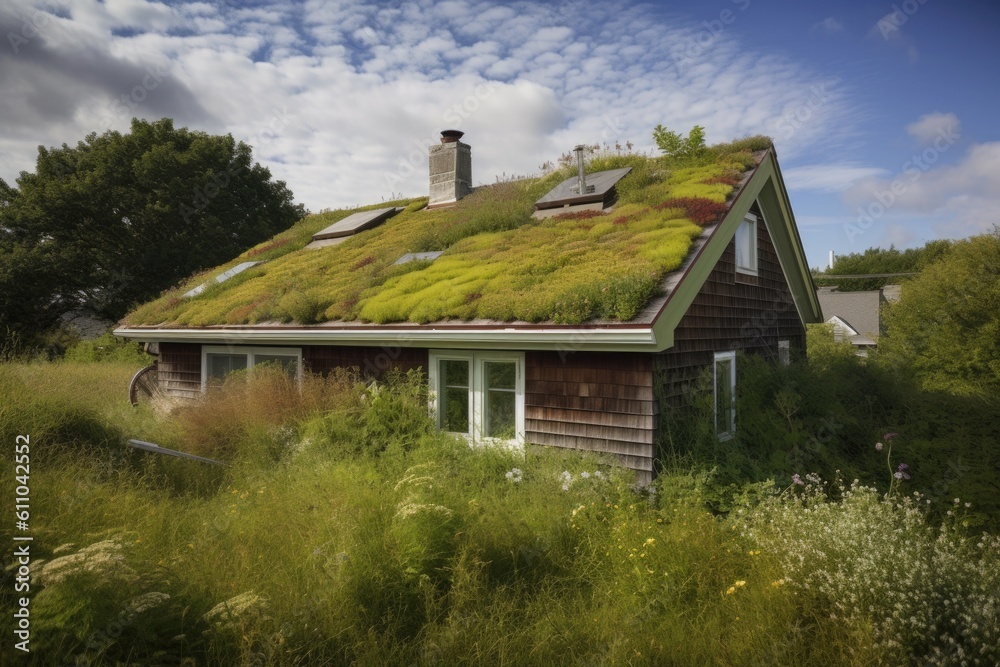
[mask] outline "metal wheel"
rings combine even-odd
[[[158,383],[157,365],[155,364],[143,368],[136,373],[131,380],[129,386],[129,401],[134,406],[144,403],[149,402],[160,394]]]

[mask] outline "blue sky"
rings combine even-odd
[[[0,11],[0,177],[12,183],[21,170],[33,170],[37,145],[73,144],[91,131],[126,130],[130,117],[174,117],[176,124],[215,133],[230,133],[254,146],[256,156],[313,211],[427,193],[426,149],[447,126],[462,129],[473,148],[474,181],[487,184],[502,174],[529,174],[579,143],[630,141],[640,150],[652,150],[651,130],[658,122],[683,132],[700,123],[713,143],[759,132],[773,136],[810,265],[824,265],[829,251],[858,252],[872,246],[913,247],[935,238],[959,238],[989,230],[1000,218],[1000,132],[997,128],[1000,3],[924,0],[823,3],[724,0],[657,3],[560,1],[507,3],[468,1],[385,3],[337,2],[269,2],[161,3],[144,0],[13,0]]]

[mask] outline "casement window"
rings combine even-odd
[[[778,340],[778,359],[780,364],[786,366],[790,364],[790,340]]]
[[[735,249],[736,271],[743,274],[758,275],[757,216],[749,212],[740,223],[735,236]]]
[[[202,346],[201,380],[203,390],[211,383],[220,381],[234,371],[249,369],[265,363],[278,365],[297,380],[301,381],[302,363],[301,348],[233,346]]]
[[[720,440],[727,440],[735,434],[736,425],[735,404],[736,374],[736,360],[734,351],[714,353],[714,408],[716,432]]]
[[[524,354],[519,352],[484,352],[436,350],[429,353],[430,409],[440,430],[462,435],[474,442],[514,442],[520,444],[524,442]]]

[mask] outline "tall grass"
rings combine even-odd
[[[638,493],[625,472],[593,458],[531,447],[523,454],[492,448],[477,449],[431,429],[422,377],[401,375],[382,385],[364,385],[348,375],[306,379],[301,390],[277,371],[237,376],[205,400],[168,415],[123,407],[127,366],[58,364],[0,366],[0,405],[20,407],[0,413],[4,435],[30,429],[48,454],[31,470],[37,582],[32,587],[33,664],[214,664],[237,665],[450,664],[728,664],[876,664],[900,655],[880,642],[878,619],[861,614],[831,616],[828,599],[803,593],[783,542],[747,529],[748,516],[768,517],[778,531],[802,524],[801,514],[787,519],[779,509],[802,501],[764,489],[729,517],[708,511],[705,478],[679,472],[663,475],[651,489]],[[134,458],[108,459],[102,450],[137,434],[162,444],[215,456],[232,464],[224,469],[136,454]],[[94,429],[51,428],[63,413],[73,413]],[[887,510],[879,521],[911,531],[900,515]],[[13,478],[5,467],[0,492],[11,498]],[[990,573],[996,567],[974,550],[964,551]],[[797,536],[813,548],[823,543],[808,532]]]

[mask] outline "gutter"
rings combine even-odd
[[[493,349],[539,349],[620,351],[624,349],[638,351],[658,351],[656,336],[649,324],[639,327],[606,329],[584,328],[539,328],[527,329],[505,328],[460,328],[400,327],[389,330],[383,329],[216,328],[159,329],[155,328],[118,328],[113,331],[114,335],[142,342],[173,341],[177,342],[227,344],[320,345],[324,344],[374,346],[478,348],[488,345]]]

